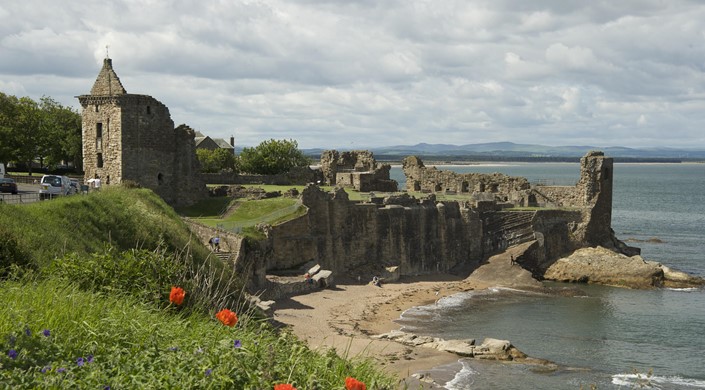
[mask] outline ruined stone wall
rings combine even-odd
[[[175,147],[174,126],[168,108],[155,99],[148,96],[136,95],[124,95],[121,99],[122,124],[121,129],[123,141],[122,159],[123,171],[122,180],[131,180],[139,183],[144,187],[152,189],[161,195],[166,191],[173,179],[173,166]],[[164,185],[164,190],[158,188]]]
[[[240,184],[244,185],[249,184],[286,185],[305,185],[311,183],[316,183],[324,181],[320,170],[315,170],[308,167],[294,167],[288,172],[283,174],[271,175],[239,174],[230,172],[218,173],[202,173],[201,177],[204,182],[210,184]]]
[[[403,169],[406,176],[406,190],[410,192],[425,192],[436,193],[443,192],[466,193],[491,193],[498,201],[506,201],[523,198],[530,186],[527,180],[522,177],[513,177],[498,173],[489,174],[471,173],[460,174],[452,171],[440,170],[434,167],[425,167],[421,159],[415,156],[403,159]]]
[[[536,186],[532,188],[532,199],[529,203],[530,206],[551,207],[585,207],[583,200],[575,186]]]
[[[342,189],[332,194],[324,192],[314,186],[308,186],[303,194],[303,202],[309,209],[307,215],[296,220],[273,227],[269,233],[272,250],[268,268],[292,268],[311,260],[318,262],[323,268],[348,273],[355,269],[367,267],[398,266],[402,275],[411,275],[446,271],[461,264],[478,264],[482,257],[481,222],[478,216],[456,202],[440,203],[433,201],[414,201],[412,205],[359,203],[350,202]]]
[[[387,164],[378,164],[370,151],[363,150],[359,151],[353,151],[339,152],[335,150],[329,150],[323,152],[321,156],[321,170],[323,177],[323,183],[332,186],[337,185],[352,188],[359,191],[367,192],[371,191],[394,192],[398,190],[398,183],[390,179],[389,174],[391,166]]]
[[[170,204],[176,206],[190,204],[207,195],[205,187],[199,176],[200,167],[195,152],[194,131],[184,125],[175,129],[167,107],[156,99],[146,95],[127,94],[112,67],[112,61],[106,58],[90,95],[82,95],[78,97],[82,107],[82,127],[85,179],[100,178],[104,185],[118,184],[130,180],[154,191]]]

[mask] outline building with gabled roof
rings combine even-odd
[[[200,167],[195,152],[195,131],[186,125],[175,127],[168,108],[159,101],[149,95],[128,94],[114,70],[111,58],[106,58],[89,95],[77,96],[82,108],[83,160],[86,179],[99,178],[106,186],[131,181],[152,190],[172,205],[183,205],[192,203],[207,194],[205,186],[200,177]]]

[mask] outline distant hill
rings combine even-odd
[[[416,155],[430,159],[456,161],[491,160],[511,160],[575,161],[589,151],[598,149],[616,160],[633,161],[705,161],[705,149],[649,148],[642,149],[622,147],[601,147],[585,145],[579,146],[552,146],[525,144],[518,144],[510,142],[489,143],[458,145],[421,143],[414,145],[403,145],[384,147],[369,148],[378,160],[400,160],[404,157],[411,155]],[[303,149],[304,153],[312,157],[319,156],[324,149]]]

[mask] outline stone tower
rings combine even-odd
[[[152,190],[174,206],[190,204],[207,194],[205,187],[200,178],[200,167],[195,152],[194,131],[185,124],[175,128],[167,106],[150,96],[127,93],[114,70],[111,58],[105,58],[100,72],[89,94],[78,96],[82,109],[83,160],[86,179],[100,178],[103,184],[110,185],[131,181]]]

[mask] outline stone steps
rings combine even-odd
[[[485,220],[485,231],[491,239],[490,247],[485,248],[491,252],[530,241],[534,239],[534,232],[532,222],[535,212],[499,212],[490,214]]]

